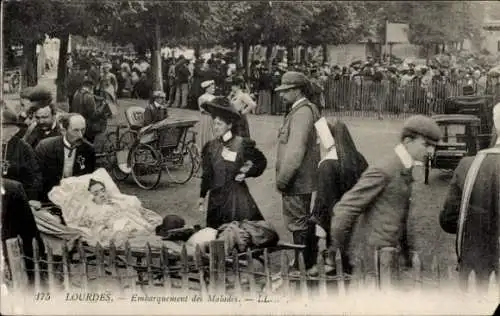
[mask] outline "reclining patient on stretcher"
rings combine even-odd
[[[162,217],[156,213],[143,207],[138,198],[134,196],[122,194],[104,169],[100,169],[93,173],[82,176],[63,179],[60,185],[53,188],[49,195],[52,202],[60,207],[66,223],[69,227],[80,229],[88,235],[86,242],[92,245],[98,242],[106,247],[112,239],[117,246],[124,244],[130,238],[155,235],[155,227],[162,222]]]

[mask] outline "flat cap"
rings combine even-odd
[[[158,90],[154,90],[156,91],[153,91],[152,96],[154,98],[165,98],[166,96],[166,94],[162,91]]]
[[[275,91],[280,91],[294,88],[299,87],[307,86],[309,81],[308,80],[306,76],[301,72],[289,71],[284,74],[281,79],[281,85],[276,88]]]
[[[37,85],[31,89],[31,91],[27,97],[32,103],[36,103],[39,105],[49,105],[52,101],[52,94],[50,90],[46,87],[42,85]]]
[[[409,131],[425,138],[429,143],[434,145],[438,143],[442,136],[441,130],[437,124],[432,118],[422,115],[415,115],[410,117],[406,120],[404,124],[403,131]]]

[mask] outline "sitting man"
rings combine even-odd
[[[106,246],[113,239],[118,246],[130,238],[142,236],[154,236],[155,227],[162,223],[162,217],[151,210],[143,208],[141,202],[134,196],[121,194],[116,185],[104,169],[99,169],[91,174],[63,179],[59,185],[50,192],[49,197],[53,203],[60,207],[68,227],[74,228],[84,231],[88,237],[86,241],[90,244],[98,242]]]
[[[91,144],[84,139],[86,127],[85,119],[79,114],[72,113],[61,118],[60,121],[62,136],[55,136],[42,140],[35,149],[36,154],[42,174],[42,191],[40,195],[41,201],[45,202],[49,201],[47,195],[54,186],[58,185],[61,179],[63,178],[91,173],[95,170],[96,160],[95,150]]]
[[[167,108],[165,105],[165,93],[162,91],[154,91],[151,98],[150,102],[146,108],[144,114],[144,127],[149,125],[160,121],[168,117],[168,113]]]

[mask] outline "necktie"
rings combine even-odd
[[[63,146],[70,151],[68,153],[68,158],[71,157],[75,149],[75,147],[71,147],[66,145]]]

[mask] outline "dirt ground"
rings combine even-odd
[[[423,171],[422,167],[416,167],[414,173],[415,181],[413,189],[414,194],[409,222],[409,237],[412,248],[420,254],[424,270],[429,271],[433,256],[437,256],[442,270],[446,271],[446,266],[453,266],[456,261],[454,246],[454,236],[443,232],[439,226],[438,216],[444,200],[450,175],[443,171],[431,170],[430,185],[423,185]],[[281,198],[275,188],[275,175],[274,168],[275,164],[277,131],[282,118],[277,116],[260,116],[250,115],[249,119],[251,130],[251,134],[258,146],[265,154],[268,160],[268,166],[263,175],[256,179],[249,179],[248,183],[251,191],[266,219],[274,225],[284,241],[291,241],[291,237],[284,226],[281,210]],[[167,177],[163,176],[159,186],[154,190],[148,191],[138,188],[130,177],[119,185],[124,193],[137,195],[147,208],[154,210],[163,216],[169,214],[177,214],[185,218],[188,225],[204,224],[205,214],[199,212],[196,205],[199,195],[200,178],[194,178],[184,185],[169,184]],[[364,154],[369,163],[374,163],[381,159],[390,152],[398,141],[399,132],[404,121],[388,119],[381,120],[366,118],[347,118],[343,119],[348,125],[360,152]],[[138,101],[121,101],[121,107],[125,108]],[[173,109],[170,113],[173,117],[181,110]]]

